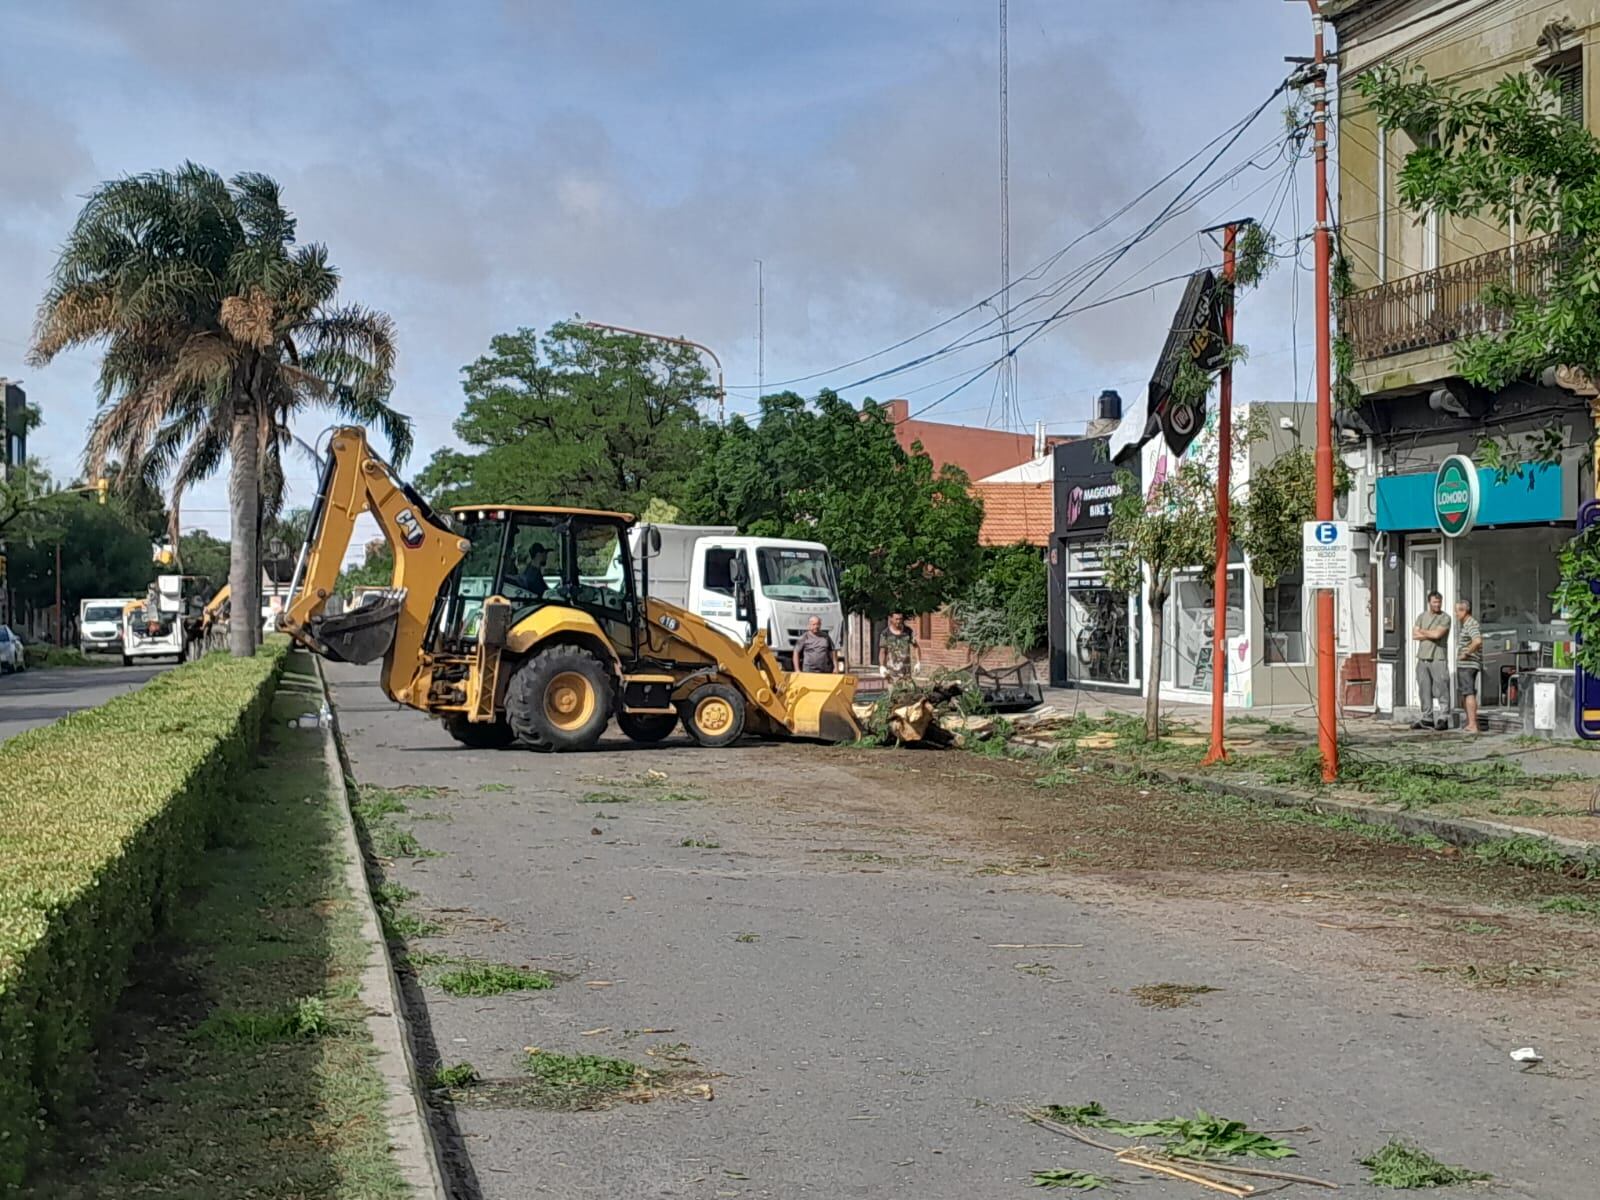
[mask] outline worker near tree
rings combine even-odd
[[[1456,680],[1456,689],[1465,713],[1465,731],[1472,733],[1481,732],[1478,721],[1478,696],[1482,663],[1481,659],[1483,640],[1480,624],[1474,616],[1470,602],[1462,599],[1454,606],[1459,629]]]
[[[821,617],[813,615],[808,619],[806,632],[797,639],[793,647],[792,670],[815,673],[836,673],[840,668],[839,653],[830,635],[823,631]]]
[[[880,638],[879,663],[891,685],[896,682],[911,678],[920,665],[920,650],[916,638],[903,613],[897,611],[890,613],[887,625]]]
[[[1447,643],[1452,623],[1450,617],[1442,611],[1442,595],[1434,590],[1428,594],[1426,610],[1417,618],[1412,631],[1413,640],[1417,643],[1416,660],[1420,713],[1412,728],[1433,728],[1442,730],[1448,727],[1448,710],[1450,691],[1448,674]],[[1435,705],[1445,707],[1444,715],[1436,715]]]

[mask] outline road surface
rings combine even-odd
[[[168,665],[150,665],[40,669],[0,676],[0,742],[26,729],[52,722],[72,712],[97,705],[142,685]]]
[[[424,855],[389,862],[388,878],[416,893],[405,908],[441,928],[411,945],[429,956],[410,989],[422,1069],[469,1061],[489,1084],[439,1108],[458,1198],[512,1198],[1029,1197],[1033,1170],[1070,1167],[1120,1178],[1150,1197],[1201,1195],[1191,1185],[1158,1181],[1018,1117],[1026,1106],[1096,1102],[1134,1121],[1216,1112],[1283,1135],[1300,1153],[1283,1167],[1339,1181],[1353,1199],[1382,1197],[1358,1162],[1395,1136],[1413,1139],[1446,1162],[1493,1173],[1496,1197],[1592,1199],[1600,1155],[1594,1106],[1600,923],[1541,914],[1540,898],[1593,886],[1287,819],[1221,799],[1166,795],[1067,770],[1037,786],[1040,768],[953,752],[866,751],[754,742],[709,752],[677,739],[652,750],[609,739],[584,755],[458,749],[435,722],[385,701],[368,668],[332,667],[336,707],[357,781],[401,801]],[[503,1081],[526,1080],[526,1049],[617,1057],[670,1073],[651,1100],[570,1113],[531,1106]],[[539,967],[561,978],[551,991],[452,998],[435,984],[445,961],[463,957]],[[1547,1059],[1525,1072],[1508,1052],[1533,1044]]]

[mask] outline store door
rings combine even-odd
[[[1421,613],[1427,608],[1428,595],[1439,590],[1441,547],[1437,541],[1427,542],[1408,541],[1406,553],[1406,585],[1405,610],[1401,615],[1400,631],[1404,653],[1409,702],[1415,703],[1419,693],[1415,675],[1416,645],[1411,639],[1411,631]]]

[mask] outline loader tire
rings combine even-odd
[[[742,695],[734,688],[723,684],[709,683],[698,688],[679,704],[679,712],[686,732],[701,746],[711,748],[724,747],[736,741],[744,732],[746,707]]]
[[[472,749],[501,749],[514,744],[516,737],[510,726],[503,720],[490,723],[470,722],[463,716],[447,718],[442,722],[445,730],[450,737],[465,747]]]
[[[536,750],[563,751],[588,749],[598,741],[610,718],[613,701],[612,680],[605,666],[592,654],[577,646],[556,645],[539,652],[519,665],[509,682],[505,702],[508,725],[518,741]]]
[[[672,734],[679,722],[676,714],[639,714],[620,712],[617,719],[619,729],[632,740],[644,744],[658,743]]]

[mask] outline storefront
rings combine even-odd
[[[1110,589],[1105,578],[1105,536],[1118,489],[1113,468],[1106,457],[1104,439],[1084,439],[1055,447],[1055,527],[1051,553],[1051,681],[1053,685],[1140,691],[1142,611],[1138,594]]]
[[[1480,701],[1487,710],[1515,704],[1519,674],[1542,668],[1567,666],[1568,629],[1550,602],[1558,577],[1558,552],[1571,535],[1581,483],[1575,462],[1528,467],[1505,479],[1459,455],[1440,454],[1435,469],[1388,476],[1377,480],[1376,526],[1385,540],[1382,605],[1385,661],[1379,668],[1379,707],[1409,717],[1416,704],[1415,651],[1409,633],[1432,591],[1440,592],[1447,614],[1460,600],[1469,603],[1482,628],[1484,640]],[[1453,672],[1460,648],[1454,627],[1448,645],[1448,661]]]

